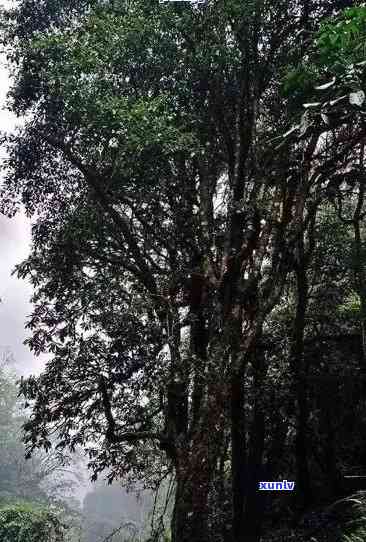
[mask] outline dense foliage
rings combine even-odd
[[[64,542],[64,530],[56,515],[46,509],[37,508],[29,504],[17,504],[0,508],[0,530],[1,540],[5,542],[38,542],[42,539],[42,542]]]
[[[39,452],[27,461],[25,457],[26,449],[22,440],[22,426],[29,416],[18,397],[17,376],[12,367],[12,356],[6,349],[2,351],[0,367],[0,493],[0,528],[1,540],[12,542],[16,541],[23,542],[54,542],[58,541],[79,542],[74,536],[80,517],[77,512],[78,508],[72,495],[76,487],[75,478],[68,470],[71,462],[70,458],[54,451],[50,453]],[[74,470],[77,465],[74,460]]]
[[[53,447],[51,435],[56,431],[59,452],[84,447],[94,478],[107,467],[110,479],[141,480],[149,487],[156,487],[172,472],[175,477],[171,534],[172,542],[256,542],[284,521],[296,523],[300,514],[310,506],[321,506],[361,486],[347,475],[364,473],[366,344],[365,199],[364,145],[366,136],[365,55],[366,9],[362,3],[349,1],[256,0],[189,3],[129,2],[22,0],[17,8],[3,14],[4,42],[15,80],[9,95],[9,108],[25,120],[18,132],[3,136],[10,157],[4,162],[5,179],[1,199],[2,211],[11,216],[22,203],[33,220],[31,256],[18,266],[18,276],[32,280],[35,309],[29,321],[31,350],[51,355],[43,374],[23,380],[20,389],[33,408],[25,429],[29,453]],[[258,491],[259,480],[297,480],[294,494],[267,494]],[[164,536],[160,528],[151,537]]]

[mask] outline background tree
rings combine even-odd
[[[104,482],[98,482],[96,486],[85,497],[83,502],[84,528],[86,542],[97,542],[108,536],[116,529],[120,528],[118,533],[111,540],[115,542],[128,540],[141,539],[149,518],[153,503],[151,496],[147,493],[143,493],[138,497],[133,493],[128,493],[116,484],[107,487]]]
[[[19,505],[9,505],[0,509],[0,534],[4,542],[11,542],[14,540],[21,542],[35,542],[41,540],[48,542],[64,542],[64,529],[56,514],[46,509],[40,508],[34,505],[27,504]]]
[[[47,453],[40,451],[29,460],[25,459],[26,449],[22,440],[22,426],[27,418],[27,414],[18,398],[17,376],[11,365],[12,358],[10,352],[4,351],[3,359],[0,368],[0,387],[1,391],[0,412],[0,517],[0,530],[3,540],[39,540],[41,536],[46,541],[66,540],[70,542],[76,542],[77,538],[72,538],[72,529],[77,530],[79,504],[71,496],[76,486],[75,479],[70,478],[70,458],[54,451]],[[67,535],[64,527],[66,520],[69,528]]]

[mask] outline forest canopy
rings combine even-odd
[[[24,120],[16,132],[1,136],[9,157],[2,164],[1,212],[12,217],[22,205],[32,220],[32,248],[29,257],[17,266],[18,276],[32,281],[34,310],[28,322],[30,349],[36,354],[47,353],[50,358],[41,376],[22,379],[20,390],[33,411],[24,427],[29,455],[41,448],[73,451],[83,447],[94,479],[107,469],[109,480],[140,481],[151,489],[174,477],[171,542],[257,542],[274,528],[277,518],[296,521],[305,509],[325,505],[344,494],[347,475],[365,471],[366,278],[365,248],[366,8],[362,2],[301,0],[210,0],[195,4],[186,2],[21,0],[16,8],[2,12],[3,44],[13,76],[7,107]],[[296,480],[296,492],[271,496],[257,490],[261,480]],[[154,540],[166,535],[157,527]]]

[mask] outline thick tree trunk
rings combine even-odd
[[[249,446],[247,451],[246,444],[244,409],[244,364],[239,372],[232,377],[231,388],[231,427],[232,449],[232,478],[233,500],[233,542],[256,542],[260,540],[264,508],[264,495],[257,490],[263,475],[263,458],[265,433],[264,414],[264,406],[262,402],[262,387],[264,375],[263,359],[257,358],[257,350],[252,347],[250,355],[254,371],[254,414],[249,435]]]
[[[243,381],[244,371],[244,367],[239,372],[233,375],[231,383],[231,455],[232,480],[233,518],[233,538],[235,542],[240,540],[243,527],[243,518],[245,491],[245,467],[246,455],[245,436],[244,413],[244,385]]]
[[[209,542],[208,521],[208,508],[207,501],[208,493],[207,480],[202,472],[197,474],[194,479],[188,478],[185,474],[177,472],[175,503],[173,513],[171,530],[172,536],[172,542]]]
[[[224,415],[227,401],[227,387],[220,370],[219,362],[209,375],[197,372],[193,381],[193,386],[191,406],[190,423],[187,432],[176,437],[176,488],[174,512],[172,520],[172,542],[211,542],[210,536],[209,519],[211,511],[210,493],[212,489],[216,470],[225,435],[225,427],[227,420]],[[200,363],[207,363],[207,335],[204,328],[204,322],[201,318],[193,328],[194,351]],[[216,355],[221,362],[222,356]]]
[[[261,537],[265,502],[264,503],[265,494],[258,490],[259,482],[262,481],[262,475],[264,471],[262,461],[264,442],[264,417],[262,412],[255,413],[255,427],[253,427],[252,440],[252,452],[249,456],[246,469],[247,476],[246,477],[244,518],[243,521],[243,529],[239,538],[240,542],[259,542]]]
[[[359,296],[360,302],[360,323],[362,338],[362,358],[361,371],[364,376],[366,373],[366,283],[365,260],[365,253],[361,230],[362,219],[364,219],[363,212],[366,188],[363,183],[361,183],[359,189],[357,206],[353,216],[354,242],[354,262],[353,264],[356,290]],[[363,159],[364,149],[362,146],[361,161],[361,167],[363,167]]]
[[[219,415],[223,408],[222,402],[225,398],[223,383],[217,378],[208,385],[207,396],[207,402],[202,406],[199,424],[188,445],[179,449],[177,456],[175,505],[172,521],[172,542],[211,542],[210,536],[209,521],[211,511],[210,493],[212,489],[219,456],[221,450],[225,427],[225,418]]]
[[[273,406],[273,412],[271,413],[270,430],[270,438],[271,438],[267,453],[266,474],[267,475],[266,480],[274,480],[280,469],[280,467],[283,457],[289,425],[289,416],[283,417],[278,404],[276,396],[277,390],[272,388],[269,404]]]
[[[265,375],[264,359],[258,356],[258,351],[253,352],[252,362],[254,373],[254,406],[253,404],[254,413],[250,435],[249,446],[249,453],[246,468],[247,475],[246,478],[247,482],[245,490],[246,495],[244,513],[244,526],[241,538],[241,541],[250,542],[259,542],[261,535],[264,510],[264,500],[265,494],[258,490],[259,482],[263,480],[262,476],[264,471],[263,463],[263,459],[265,432],[265,424],[263,398],[263,382]]]
[[[304,339],[305,321],[308,299],[308,286],[305,262],[301,257],[296,271],[297,285],[297,307],[296,312],[293,344],[291,356],[291,361],[295,383],[297,406],[297,427],[295,441],[296,473],[297,473],[297,494],[301,505],[306,506],[311,503],[312,499],[311,480],[309,468],[308,447],[308,442],[307,433],[309,412],[308,403],[308,394],[306,377],[307,373],[306,366],[304,362]]]

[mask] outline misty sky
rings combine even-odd
[[[43,366],[45,358],[35,358],[22,343],[27,336],[27,332],[24,328],[25,322],[32,309],[29,300],[32,294],[32,290],[29,284],[10,275],[15,265],[23,260],[29,252],[30,238],[30,224],[25,215],[21,213],[11,220],[0,215],[0,249],[1,253],[0,266],[0,348],[8,347],[14,355],[17,370],[22,374],[38,373]],[[13,130],[17,120],[8,112],[4,110],[6,93],[9,86],[9,80],[6,68],[4,64],[4,59],[0,57],[1,61],[0,70],[0,131]],[[14,3],[2,1],[0,5],[7,7]],[[0,158],[3,159],[5,154],[4,149],[0,149]]]

